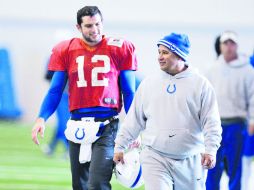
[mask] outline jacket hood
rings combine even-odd
[[[186,66],[189,67],[185,70],[175,75],[171,75],[164,71],[160,70],[163,74],[164,77],[168,78],[168,77],[177,79],[184,78],[188,77],[198,72],[197,69],[194,68],[189,65]]]
[[[239,56],[238,54],[238,58],[228,63],[225,60],[223,55],[220,55],[218,59],[218,62],[228,65],[230,67],[242,67],[247,65],[248,63],[249,65],[249,57],[248,57],[244,55],[240,54]]]

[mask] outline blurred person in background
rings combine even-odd
[[[144,180],[146,190],[171,190],[175,189],[188,190],[204,190],[207,172],[207,169],[214,168],[216,161],[216,153],[220,144],[221,138],[221,125],[215,93],[210,83],[191,66],[186,61],[189,53],[190,43],[187,35],[172,33],[166,36],[157,43],[158,49],[158,60],[161,70],[148,77],[143,80],[137,90],[131,107],[120,128],[115,141],[115,149],[114,160],[117,164],[124,163],[124,152],[128,145],[142,133],[142,144],[144,147],[141,151],[140,160],[142,167],[142,173]]]
[[[243,151],[242,165],[242,190],[250,190],[250,177],[253,172],[252,170],[251,172],[252,167],[252,163],[254,155],[254,137],[253,133],[251,136],[248,132],[245,139],[244,152]],[[250,63],[254,70],[254,51],[252,56],[250,56]]]
[[[249,62],[249,58],[238,53],[238,41],[237,34],[232,31],[224,31],[220,37],[220,48],[221,54],[210,70],[207,75],[208,78],[214,87],[218,101],[220,115],[223,129],[221,146],[218,151],[217,156],[217,162],[215,168],[209,170],[206,184],[207,190],[219,190],[221,177],[223,171],[226,167],[229,180],[229,190],[241,190],[242,158],[246,133],[247,121],[248,119],[248,129],[250,134],[253,134],[254,130],[254,71]]]
[[[50,140],[49,144],[44,146],[43,148],[43,152],[48,155],[50,156],[53,155],[59,142],[62,142],[64,146],[64,158],[68,158],[68,142],[65,136],[64,132],[66,128],[67,121],[68,121],[70,117],[70,113],[68,107],[68,92],[67,88],[65,88],[62,95],[61,99],[57,107],[56,111],[57,123],[54,128],[54,132]],[[47,70],[46,72],[45,79],[49,81],[51,81],[54,73],[54,71],[51,71]]]
[[[38,135],[44,136],[45,122],[57,108],[64,90],[65,86],[68,80],[69,108],[71,113],[70,120],[68,120],[65,135],[69,142],[69,152],[72,176],[72,186],[74,190],[110,190],[111,186],[110,181],[112,176],[114,147],[114,142],[118,128],[118,115],[122,107],[122,96],[125,110],[127,113],[131,104],[135,91],[135,71],[137,68],[137,62],[134,45],[130,42],[123,39],[107,37],[102,34],[103,30],[103,20],[101,12],[96,6],[86,6],[77,11],[77,28],[81,34],[81,38],[74,38],[61,42],[53,48],[48,69],[54,71],[49,90],[43,101],[39,115],[32,130],[32,138],[35,144],[39,144]]]

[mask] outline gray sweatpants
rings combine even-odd
[[[146,147],[141,151],[140,159],[142,166],[143,176],[146,190],[206,190],[205,185],[207,173],[207,170],[202,167],[201,162],[201,154],[194,155],[189,157],[185,159],[177,160],[166,157],[162,155],[150,148]]]

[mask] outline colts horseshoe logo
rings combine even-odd
[[[174,89],[170,89],[170,85],[168,85],[167,90],[168,93],[171,94],[175,92],[176,90],[176,85],[174,83],[173,88]]]
[[[79,138],[78,135],[78,133],[80,129],[79,127],[75,133],[75,135],[76,139],[81,140],[85,137],[85,132],[83,127],[82,129],[83,133],[82,134]]]

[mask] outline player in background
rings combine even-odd
[[[229,178],[229,190],[241,190],[242,160],[244,141],[246,134],[246,121],[248,118],[250,134],[254,132],[254,127],[254,71],[249,62],[248,57],[242,55],[237,52],[238,42],[236,33],[231,31],[225,31],[220,37],[220,48],[221,54],[210,70],[207,75],[215,90],[218,102],[219,110],[223,129],[221,146],[217,153],[217,163],[214,169],[208,171],[208,175],[206,184],[207,190],[219,190],[221,177],[223,171],[226,167],[227,174]]]
[[[189,53],[190,43],[187,35],[172,33],[157,42],[158,48],[158,60],[161,71],[157,72],[143,80],[137,90],[131,107],[120,128],[115,141],[115,148],[114,161],[124,163],[123,155],[125,150],[131,142],[137,138],[141,132],[143,149],[141,151],[140,159],[142,167],[142,173],[144,180],[146,190],[169,190],[178,189],[185,190],[189,189],[194,190],[205,190],[205,185],[207,170],[214,167],[216,162],[216,153],[221,141],[221,125],[215,93],[209,82],[195,70],[192,66],[187,64],[186,60]]]
[[[81,38],[75,38],[61,42],[53,48],[48,69],[55,71],[52,79],[50,88],[42,104],[40,112],[32,130],[32,138],[35,143],[39,144],[37,135],[40,134],[43,138],[45,127],[45,122],[55,110],[60,100],[67,81],[68,81],[69,105],[69,109],[71,113],[71,117],[67,124],[67,128],[64,133],[69,141],[69,150],[72,178],[72,186],[74,190],[107,190],[111,189],[110,181],[112,176],[114,143],[115,138],[118,128],[119,119],[117,117],[122,107],[122,95],[125,110],[127,113],[131,104],[135,91],[135,76],[134,72],[137,68],[137,63],[134,45],[130,42],[122,39],[107,37],[103,34],[103,19],[100,10],[95,6],[86,6],[77,11],[77,28],[81,34]]]
[[[66,128],[67,121],[68,121],[70,117],[70,113],[68,107],[68,92],[67,88],[65,88],[62,95],[60,102],[58,105],[56,110],[57,124],[55,125],[53,134],[48,145],[45,145],[43,148],[43,152],[48,155],[50,156],[53,155],[59,142],[63,142],[62,143],[64,147],[64,158],[68,158],[68,142],[65,136],[64,132]],[[45,79],[49,81],[51,81],[54,73],[55,72],[47,70],[46,72]]]
[[[247,135],[245,139],[245,143],[242,160],[242,182],[241,190],[249,190],[250,188],[250,177],[252,172],[253,174],[253,171],[251,171],[252,167],[251,168],[254,154],[254,134],[250,135],[251,131],[247,133]],[[254,70],[254,51],[253,54],[250,58],[250,63]]]

